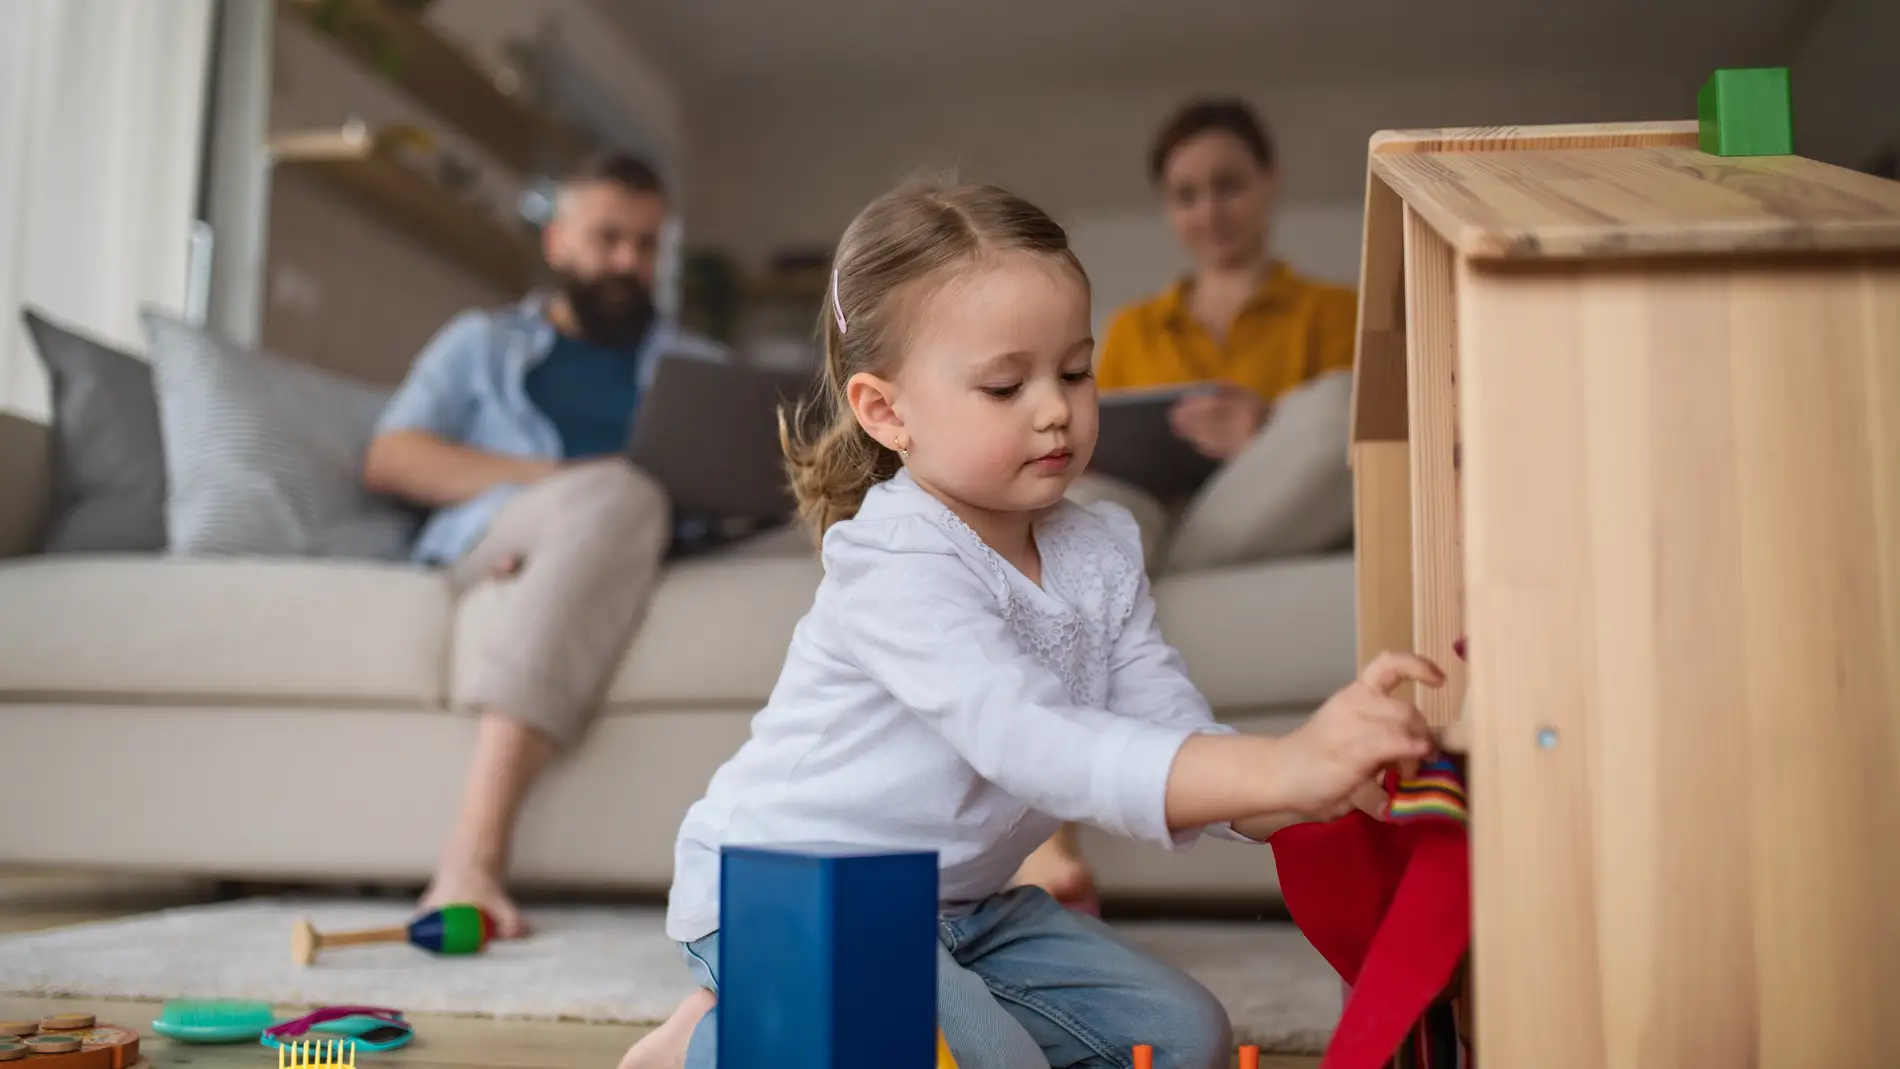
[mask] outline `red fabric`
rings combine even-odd
[[[1321,1069],[1375,1069],[1386,1064],[1434,1000],[1444,992],[1469,945],[1469,889],[1468,844],[1465,828],[1451,822],[1434,820],[1393,824],[1356,813],[1333,822],[1290,825],[1270,839],[1284,897],[1293,920],[1313,945],[1351,987],[1341,1021],[1321,1063]]]

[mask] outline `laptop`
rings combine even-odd
[[[813,373],[771,370],[694,357],[663,355],[657,363],[636,416],[627,449],[628,460],[663,486],[676,513],[732,519],[779,520],[795,514],[796,505],[785,469],[778,428],[780,406],[794,411],[802,398],[817,399],[820,382]]]

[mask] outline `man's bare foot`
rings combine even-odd
[[[1065,907],[1092,914],[1099,914],[1099,904],[1092,874],[1087,865],[1058,835],[1043,843],[1025,861],[1011,881],[1017,885],[1032,885],[1042,888]]]
[[[503,939],[519,938],[527,933],[525,919],[497,876],[475,867],[446,866],[439,870],[419,902],[419,909],[430,910],[452,903],[470,903],[488,912],[496,924],[495,937]]]
[[[702,988],[687,996],[666,1021],[635,1043],[619,1062],[619,1069],[683,1069],[689,1043],[699,1022],[717,1002],[713,993]]]

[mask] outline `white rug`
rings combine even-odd
[[[405,945],[368,945],[327,950],[307,969],[291,961],[293,920],[306,915],[321,932],[402,924],[403,908],[390,902],[256,899],[227,904],[196,906],[0,939],[0,994],[121,998],[251,998],[286,1006],[356,1003],[394,1006],[412,1012],[657,1024],[689,990],[689,979],[656,908],[549,907],[529,911],[535,934],[525,940],[497,942],[479,957],[436,957]],[[1119,927],[1154,953],[1181,966],[1212,990],[1229,1010],[1240,1042],[1257,1043],[1270,1053],[1320,1053],[1337,1021],[1342,1001],[1339,979],[1293,926],[1274,922],[1129,922]]]

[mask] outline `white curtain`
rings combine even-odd
[[[183,311],[202,144],[213,0],[0,0],[0,352],[0,407],[43,418],[48,411],[45,378],[19,320],[24,303],[137,353],[144,351],[137,318],[142,303]]]

